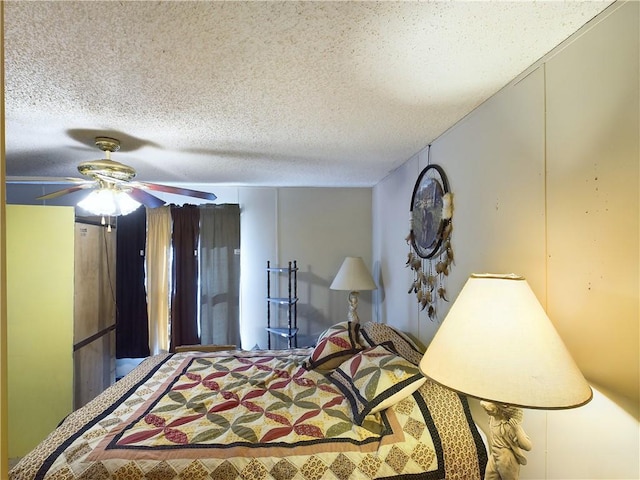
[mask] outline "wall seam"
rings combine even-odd
[[[279,213],[279,197],[280,189],[276,187],[274,202],[275,202],[274,209],[275,230],[274,235],[275,233],[275,258],[274,265],[279,267],[280,263],[279,256],[280,250],[280,242]]]
[[[543,113],[543,169],[544,221],[544,299],[545,312],[548,311],[548,287],[549,277],[548,273],[549,269],[548,240],[548,167],[547,163],[548,157],[547,132],[548,132],[547,119],[547,79],[546,62],[542,64],[543,74],[543,100],[544,104]],[[548,413],[545,412],[545,424],[544,428],[545,434],[545,442],[544,463],[545,479],[549,479],[548,464],[548,444],[549,440],[548,423]]]
[[[6,301],[7,297],[6,284],[6,210],[5,157],[5,136],[4,121],[5,117],[4,92],[4,2],[0,7],[0,78],[2,82],[0,86],[0,208],[0,478],[8,478],[8,398],[7,339],[8,335],[7,326],[7,312]]]

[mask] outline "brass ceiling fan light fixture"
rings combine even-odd
[[[81,162],[77,167],[78,171],[83,175],[89,177],[100,175],[106,177],[122,181],[131,181],[136,175],[136,171],[130,166],[111,160],[111,153],[118,151],[120,148],[120,144],[119,140],[107,137],[96,137],[95,142],[96,146],[105,153],[106,159]]]
[[[165,201],[148,192],[148,190],[199,198],[213,201],[217,198],[215,194],[186,188],[132,180],[136,177],[136,170],[132,167],[111,159],[111,154],[120,150],[120,141],[114,138],[100,136],[95,138],[95,145],[105,154],[105,158],[101,159],[82,162],[77,166],[78,172],[87,179],[75,178],[68,178],[77,185],[37,197],[41,201],[55,198],[84,189],[94,189],[89,195],[79,202],[78,206],[95,215],[106,216],[126,215],[142,205],[150,208],[154,208],[165,205]]]

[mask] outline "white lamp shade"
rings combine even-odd
[[[471,275],[429,346],[420,364],[420,368],[424,375],[445,386],[464,394],[493,402],[528,408],[549,409],[573,408],[587,403],[593,395],[590,388],[525,279],[514,275]]]
[[[377,287],[369,271],[361,257],[346,257],[342,264],[329,289],[337,290],[358,291],[375,290]]]

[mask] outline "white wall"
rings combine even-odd
[[[454,299],[470,272],[516,272],[525,275],[588,380],[596,386],[593,402],[577,410],[552,412],[526,411],[524,425],[535,445],[521,474],[522,479],[640,479],[638,399],[640,261],[639,248],[639,164],[640,160],[639,44],[640,6],[637,2],[618,3],[431,144],[430,161],[444,167],[454,196],[453,239],[455,262],[446,287]],[[408,249],[403,239],[408,232],[409,205],[413,186],[428,157],[426,148],[373,188],[374,265],[379,265],[383,288],[377,308],[381,320],[417,334],[425,344],[431,339],[439,323],[430,321],[407,292],[413,275],[404,265]],[[445,303],[439,307],[441,321],[449,307]]]
[[[634,2],[623,7],[572,43],[546,63],[547,107],[547,174],[548,310],[552,318],[557,318],[559,331],[566,334],[566,341],[577,361],[592,381],[632,398],[638,399],[639,363],[638,359],[639,279],[639,150],[639,4]],[[579,334],[581,326],[588,326],[588,335]]]
[[[238,191],[241,210],[241,328],[243,348],[251,348],[256,344],[266,349],[266,334],[264,329],[266,322],[266,263],[269,259],[273,264],[283,266],[290,260],[298,260],[298,306],[299,346],[311,344],[323,330],[335,323],[345,320],[348,307],[347,292],[331,291],[329,287],[345,256],[361,256],[371,268],[371,188],[255,188],[243,187]],[[362,322],[371,320],[371,292],[361,292],[358,310]],[[279,296],[284,296],[284,289]]]
[[[266,308],[264,300],[266,296],[266,279],[264,271],[267,260],[278,261],[276,253],[277,211],[276,205],[277,190],[272,188],[254,188],[252,189],[243,189],[238,200],[241,207],[241,253],[240,330],[243,348],[250,349],[257,345],[266,349],[266,336],[264,328],[266,324]]]

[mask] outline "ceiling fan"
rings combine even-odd
[[[105,153],[106,158],[82,162],[77,166],[78,172],[88,179],[68,178],[77,185],[37,197],[40,201],[55,198],[84,189],[95,189],[77,205],[96,215],[108,215],[115,216],[129,213],[142,204],[149,208],[153,208],[165,205],[165,201],[147,192],[149,190],[199,198],[213,201],[217,198],[215,194],[191,189],[133,180],[137,173],[134,168],[111,159],[111,153],[118,151],[120,147],[120,140],[108,137],[95,137],[95,145]]]

